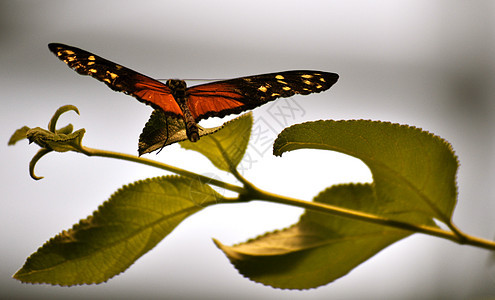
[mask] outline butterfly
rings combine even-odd
[[[76,72],[82,75],[88,75],[104,83],[113,90],[126,93],[162,112],[167,116],[182,118],[184,122],[188,139],[193,142],[199,140],[198,122],[209,117],[223,117],[230,114],[236,114],[254,108],[281,97],[288,97],[298,94],[305,95],[325,91],[335,84],[339,78],[338,74],[319,71],[296,70],[250,76],[224,80],[188,87],[184,80],[170,79],[164,83],[79,48],[58,43],[49,43],[49,50]]]

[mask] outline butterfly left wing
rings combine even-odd
[[[94,54],[78,48],[62,44],[52,43],[47,46],[56,56],[67,64],[71,68],[81,75],[88,75],[98,80],[103,82],[114,91],[123,92],[132,96],[144,103],[152,106],[156,109],[161,109],[166,115],[182,116],[182,112],[173,97],[169,89],[165,84],[125,67],[105,59]]]
[[[298,94],[304,95],[321,92],[326,90],[336,83],[339,77],[338,74],[319,71],[298,70],[258,75],[238,78],[199,85],[188,88],[186,92],[188,101],[188,107],[196,122],[211,117],[221,117],[251,109],[282,97],[288,97]]]
[[[138,152],[140,156],[147,153],[150,153],[156,150],[160,150],[166,146],[174,143],[183,141],[188,139],[185,121],[181,118],[178,118],[167,116],[160,110],[154,110],[142,131],[139,138],[138,148]],[[222,127],[204,128],[198,125],[198,132],[199,138],[217,131]]]

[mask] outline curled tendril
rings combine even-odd
[[[65,105],[57,109],[57,111],[55,112],[48,125],[48,130],[54,133],[56,132],[56,124],[60,116],[64,113],[68,111],[75,111],[79,116],[79,113],[78,108],[72,105]]]
[[[9,141],[9,145],[13,145],[20,140],[26,138],[32,143],[33,142],[41,147],[41,148],[32,159],[29,165],[29,171],[30,175],[33,179],[38,180],[44,178],[35,175],[34,170],[36,163],[46,154],[53,151],[61,152],[72,151],[82,151],[82,147],[81,142],[86,130],[82,129],[73,132],[73,125],[69,124],[61,129],[56,130],[56,124],[60,116],[67,111],[74,111],[79,114],[77,107],[70,105],[66,105],[57,109],[50,121],[48,125],[48,130],[39,127],[33,128],[29,128],[25,126],[15,132]]]
[[[29,173],[31,177],[35,180],[39,180],[45,177],[42,176],[39,176],[35,175],[34,170],[36,164],[38,160],[46,154],[52,151],[52,150],[46,148],[42,148],[37,152],[30,162],[29,167]]]

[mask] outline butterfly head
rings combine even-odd
[[[187,86],[185,81],[184,80],[174,79],[170,79],[168,80],[167,80],[166,84],[171,90],[173,95],[176,96],[184,96]]]

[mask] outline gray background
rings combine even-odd
[[[405,299],[431,298],[474,299],[495,295],[495,272],[490,266],[490,252],[422,235],[415,235],[386,249],[334,283],[309,291],[281,291],[253,283],[241,277],[211,241],[212,236],[227,244],[236,243],[270,230],[287,226],[296,221],[302,210],[279,205],[260,203],[211,207],[188,219],[154,249],[140,259],[126,272],[104,284],[69,288],[22,284],[10,278],[27,257],[49,238],[87,216],[123,184],[164,173],[144,166],[108,159],[88,158],[76,153],[50,154],[39,162],[36,173],[46,178],[36,183],[28,175],[28,162],[38,149],[23,142],[13,148],[6,145],[11,133],[21,126],[45,126],[56,108],[65,104],[77,105],[82,115],[69,113],[61,118],[60,125],[70,122],[77,128],[86,128],[85,145],[136,154],[138,136],[152,109],[125,95],[113,92],[97,81],[76,75],[46,49],[49,42],[60,42],[80,47],[156,78],[225,78],[294,69],[315,69],[340,73],[341,79],[331,90],[322,94],[294,98],[256,109],[254,116],[263,138],[253,142],[249,149],[250,161],[243,161],[244,175],[259,187],[273,192],[309,200],[322,189],[335,183],[371,181],[368,169],[357,160],[325,151],[300,151],[273,158],[265,143],[286,125],[317,119],[375,119],[417,126],[441,136],[452,143],[461,163],[458,174],[459,202],[454,217],[456,224],[468,233],[487,238],[494,237],[494,103],[494,1],[238,1],[0,1],[1,140],[5,143],[0,147],[2,191],[0,217],[0,298],[142,298],[168,297],[306,299],[400,298]],[[171,145],[152,158],[203,174],[234,182],[226,173],[216,171],[208,161],[195,153]],[[221,124],[221,119],[203,124]]]

